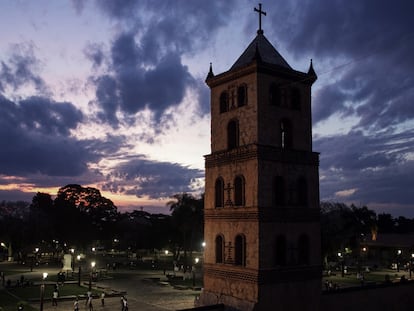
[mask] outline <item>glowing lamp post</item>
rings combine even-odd
[[[91,285],[92,279],[93,271],[96,264],[95,260],[94,262],[93,260],[91,263],[91,270],[89,280],[89,291],[91,291],[91,287],[92,283]]]
[[[341,276],[344,277],[344,260],[342,256],[342,253],[340,252],[337,253],[341,267]]]
[[[410,265],[410,269],[409,267],[410,275],[410,280],[412,276],[413,263],[414,257],[414,253],[411,254]]]
[[[78,256],[76,257],[79,265],[78,270],[78,286],[81,286],[81,265],[80,261],[81,257],[80,255],[76,255]]]
[[[43,311],[44,293],[45,289],[45,279],[47,278],[48,274],[47,272],[44,272],[42,276],[42,283],[40,289],[40,311]]]
[[[193,287],[195,287],[195,279],[196,267],[197,263],[198,265],[199,259],[197,256],[195,259],[195,265],[193,267],[192,271],[192,275]]]
[[[400,257],[402,253],[403,252],[399,249],[398,251],[397,249],[397,272],[399,272],[400,268]]]

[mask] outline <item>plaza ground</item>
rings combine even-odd
[[[194,290],[183,286],[178,289],[163,281],[167,279],[162,270],[140,270],[119,269],[110,272],[111,277],[100,280],[94,284],[94,288],[103,289],[111,289],[121,292],[126,292],[125,296],[128,300],[129,310],[155,311],[176,310],[184,309],[193,307],[195,298],[200,294],[199,288]],[[44,272],[46,272],[50,275],[56,275],[61,270],[57,268],[44,267],[28,272],[27,268],[21,267],[21,271],[14,271],[9,277],[13,284],[23,275],[26,279],[34,278]],[[51,297],[45,297],[43,308],[44,311],[66,311],[73,310],[74,297],[61,297],[58,302],[58,306],[52,306]],[[120,295],[113,297],[106,297],[104,306],[101,305],[100,299],[93,299],[94,311],[121,310]],[[87,310],[84,298],[81,296],[79,305],[81,310]],[[40,301],[34,301],[29,304],[39,311],[40,305]],[[0,271],[6,270],[4,266],[9,263],[0,263]],[[85,294],[88,289],[85,285]]]

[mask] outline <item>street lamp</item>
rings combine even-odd
[[[400,256],[402,252],[400,249],[398,250],[397,251],[397,272],[399,272],[400,268]]]
[[[94,262],[93,260],[91,263],[91,270],[89,280],[89,292],[91,292],[91,286],[93,270],[96,264],[95,260]]]
[[[42,276],[42,283],[40,289],[40,311],[43,311],[44,292],[45,290],[45,279],[47,278],[48,274],[47,272],[44,272]]]
[[[80,261],[81,257],[80,255],[76,255],[78,256],[76,257],[79,265],[78,270],[78,286],[81,286],[81,265]]]
[[[342,257],[342,253],[340,252],[337,253],[340,263],[341,267],[341,276],[344,277],[344,261]]]
[[[192,270],[192,274],[193,288],[195,287],[195,281],[196,265],[198,264],[199,260],[199,259],[197,256],[195,259],[195,263]]]

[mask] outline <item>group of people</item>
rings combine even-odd
[[[92,293],[88,291],[87,295],[87,299],[85,301],[85,306],[90,310],[88,311],[93,311],[93,298]],[[77,296],[73,305],[74,311],[79,311],[79,299]],[[102,308],[105,304],[105,294],[106,293],[102,292],[100,297]]]

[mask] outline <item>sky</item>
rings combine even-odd
[[[173,194],[187,192],[196,195],[204,191],[204,155],[210,153],[210,126],[209,89],[204,82],[211,62],[215,74],[227,71],[255,37],[258,27],[257,2],[242,0],[146,0],[71,0],[0,0],[0,200],[12,201],[23,200],[30,202],[37,191],[55,195],[60,187],[73,183],[98,188],[104,196],[112,200],[121,212],[142,208],[146,211],[168,213],[166,203]],[[264,34],[295,70],[307,72],[311,58],[318,78],[312,88],[313,150],[320,153],[320,200],[367,206],[379,213],[390,213],[395,216],[414,217],[414,95],[414,2],[410,0],[274,0],[262,1]]]

